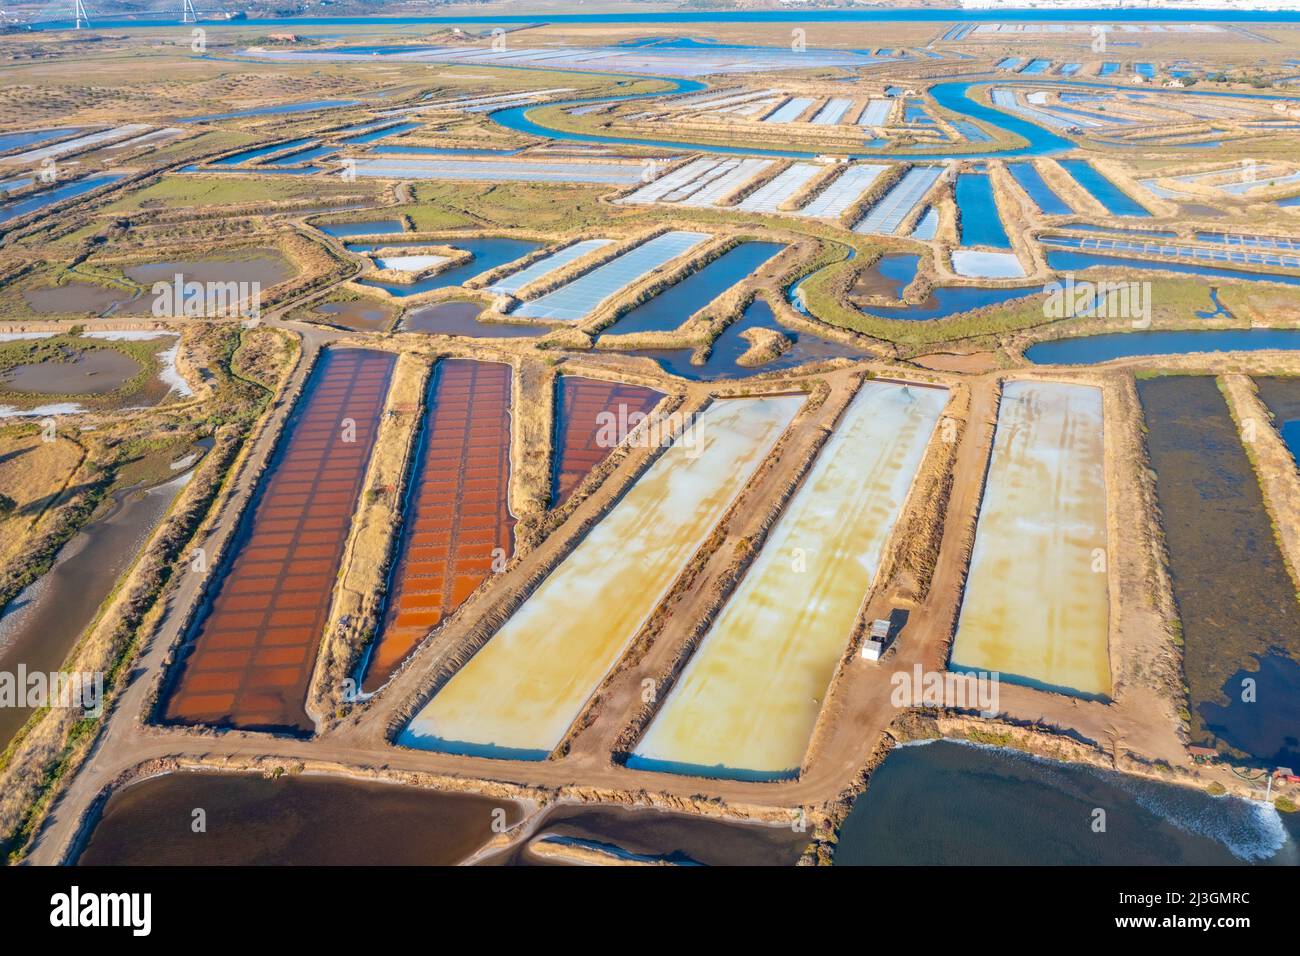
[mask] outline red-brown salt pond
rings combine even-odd
[[[663,393],[646,387],[567,375],[558,377],[556,389],[556,434],[553,479],[553,502],[556,507],[563,504],[581,482],[663,398]]]
[[[500,568],[512,552],[514,519],[509,510],[511,366],[499,363],[449,359],[438,362],[431,380],[424,431],[409,494],[403,534],[391,583],[384,622],[365,672],[366,688],[381,686],[418,643],[492,574],[494,559]]]
[[[247,729],[309,732],[314,728],[304,709],[305,696],[329,610],[334,583],[370,457],[395,364],[394,354],[360,349],[329,349],[320,356],[238,533],[231,557],[214,595],[200,612],[193,639],[166,706],[166,721],[217,724]]]

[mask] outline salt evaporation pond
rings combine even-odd
[[[163,710],[167,722],[232,725],[245,729],[310,732],[314,725],[305,711],[305,698],[333,595],[334,578],[342,560],[353,513],[360,496],[396,361],[394,354],[364,349],[330,348],[320,355],[283,430],[273,455],[243,515],[220,572],[190,628],[190,638],[169,676],[171,684]]]
[[[1079,159],[1064,159],[1057,162],[1086,191],[1094,197],[1113,216],[1150,217],[1151,213],[1087,161]]]
[[[455,264],[432,275],[411,283],[393,283],[370,279],[356,280],[362,285],[383,289],[396,297],[405,297],[461,284],[466,280],[523,257],[538,247],[538,243],[528,241],[495,237],[452,240],[457,248],[469,252],[472,256],[463,263]],[[347,248],[352,252],[362,251],[360,246],[349,244]],[[385,244],[379,243],[376,248],[383,248]]]
[[[263,775],[210,772],[177,772],[140,781],[112,794],[77,861],[78,865],[277,865],[284,866],[455,865],[493,838],[494,813],[500,809],[507,827],[523,818],[521,805],[504,799],[338,777],[290,774],[274,780]],[[206,830],[197,833],[193,830],[194,808],[204,809]]]
[[[495,556],[508,558],[514,547],[514,517],[509,510],[512,369],[509,364],[445,358],[437,363],[426,390],[426,410],[408,484],[399,542],[386,588],[383,623],[362,669],[365,690],[381,686],[424,637],[462,604],[492,573]]]
[[[393,314],[390,308],[382,304],[368,304],[363,300],[327,303],[315,307],[315,313],[324,317],[331,323],[350,329],[381,332],[387,330],[392,321]]]
[[[1095,566],[1098,552],[1105,553],[1107,538],[1102,392],[1093,386],[1015,380],[1004,385],[992,453],[951,661],[952,670],[999,672],[1006,679],[1073,695],[1100,698],[1110,695],[1107,574]]]
[[[752,275],[766,262],[784,248],[783,244],[770,242],[745,242],[734,247],[677,283],[619,317],[609,332],[617,334],[676,330],[693,314],[706,306],[733,286]]]
[[[417,332],[483,338],[512,338],[541,336],[551,331],[551,327],[518,323],[494,322],[482,322],[477,319],[485,309],[481,303],[467,300],[451,300],[433,304],[413,311],[406,315],[400,326],[401,331]]]
[[[1284,442],[1290,450],[1294,459],[1300,463],[1300,377],[1260,377],[1255,379],[1259,397],[1274,416],[1274,423]]]
[[[74,394],[100,395],[112,392],[120,388],[141,371],[141,364],[128,354],[107,348],[83,350],[62,361],[51,360],[17,364],[0,373],[0,384],[11,390],[35,394],[51,395]]]
[[[896,320],[928,321],[1042,294],[1042,286],[1013,288],[969,286],[938,286],[931,289],[925,299],[915,305],[902,303],[870,304],[859,307],[864,314]],[[854,290],[855,294],[898,297],[915,278],[920,257],[912,254],[887,254],[864,272]],[[955,250],[955,256],[972,250]],[[983,256],[994,255],[989,253],[975,253]],[[1010,258],[1019,265],[1015,255]]]
[[[755,299],[740,317],[725,328],[714,341],[703,364],[693,364],[694,349],[646,349],[622,351],[618,354],[646,357],[656,361],[665,372],[690,380],[711,381],[761,374],[839,358],[862,359],[871,356],[867,350],[822,338],[808,332],[797,331],[778,322],[766,300]],[[744,332],[759,328],[775,329],[792,342],[790,347],[773,359],[756,366],[743,366],[738,361],[752,348]]]
[[[0,419],[80,414],[89,410],[86,405],[75,401],[34,404],[31,396],[107,396],[117,392],[108,404],[95,406],[100,409],[136,409],[156,406],[173,395],[183,398],[194,396],[194,390],[177,368],[180,334],[145,330],[87,331],[82,338],[109,341],[158,341],[153,357],[157,365],[156,374],[142,376],[137,385],[126,391],[125,386],[137,378],[144,369],[135,358],[111,348],[70,346],[69,357],[62,361],[51,359],[14,366],[0,374],[0,385],[26,397],[17,404],[0,404]],[[14,333],[0,337],[11,340],[52,338],[56,333]]]
[[[1045,760],[1015,751],[943,740],[924,745],[897,747],[875,771],[840,829],[834,859],[835,865],[1229,865],[1246,863],[1300,865],[1300,813],[1281,814],[1261,802],[1211,796],[1200,790],[1127,776],[1100,769]],[[1106,808],[1106,833],[1093,832],[1094,809]]]
[[[586,700],[614,664],[803,405],[803,394],[716,401],[700,414],[475,655],[434,696],[399,735],[398,742],[406,746],[461,754],[520,759],[544,759],[561,741]]]
[[[1039,170],[1029,162],[1008,164],[1007,169],[1044,215],[1070,215],[1073,210],[1051,188],[1043,178]]]
[[[955,191],[955,196],[960,214],[960,240],[962,247],[983,246],[1001,249],[1011,249],[1011,243],[999,216],[991,181],[987,173],[966,173],[958,176]]]
[[[555,387],[555,422],[552,470],[552,506],[560,506],[575,491],[591,471],[609,455],[615,446],[611,440],[610,423],[626,422],[632,428],[650,414],[664,396],[663,392],[643,386],[571,375],[559,375]]]
[[[949,394],[945,389],[880,382],[864,382],[755,561],[709,631],[628,762],[628,767],[740,779],[776,779],[794,776],[801,765],[828,686],[883,557],[887,543]],[[809,541],[817,545],[806,550],[804,571],[792,571],[792,556]]]
[[[1146,438],[1168,558],[1169,575],[1183,636],[1184,678],[1189,689],[1192,743],[1210,746],[1225,744],[1270,766],[1293,765],[1300,749],[1295,718],[1295,695],[1300,683],[1300,604],[1240,430],[1215,379],[1207,376],[1165,376],[1137,381],[1137,387],[1147,427]],[[1253,681],[1252,694],[1246,694],[1246,677]]]
[[[1156,355],[1170,355],[1300,348],[1300,329],[1249,329],[1122,332],[1060,339],[1038,343],[1025,350],[1024,357],[1035,364],[1066,364],[1091,365],[1122,358]]]
[[[314,227],[325,234],[339,238],[373,235],[399,233],[403,232],[403,224],[401,220],[369,220],[345,223],[313,223]]]

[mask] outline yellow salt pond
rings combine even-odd
[[[868,593],[949,394],[943,389],[867,381],[851,402],[747,574],[718,617],[627,763],[630,767],[743,779],[778,779],[798,773],[827,689]]]
[[[951,662],[952,670],[999,672],[1005,679],[1080,696],[1107,697],[1111,689],[1108,647],[1107,512],[1104,461],[1102,393],[1097,387],[1061,383],[1014,381],[1004,385],[993,449]]]
[[[515,759],[542,759],[560,743],[572,721],[769,452],[805,401],[801,394],[714,401],[693,424],[669,447],[483,647],[438,692],[399,735],[398,743],[423,749]]]

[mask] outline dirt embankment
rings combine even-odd
[[[1273,415],[1260,399],[1254,383],[1245,375],[1229,374],[1221,377],[1222,387],[1259,481],[1276,539],[1298,593],[1300,593],[1300,480],[1292,455],[1273,423]]]
[[[615,761],[625,760],[666,699],[682,671],[744,575],[833,430],[833,426],[857,390],[861,378],[854,376],[832,386],[822,380],[814,384],[805,404],[762,465],[687,566],[614,669],[590,699],[560,750],[564,749],[599,718],[620,723],[611,752]],[[634,677],[642,673],[654,673],[652,691]],[[607,698],[610,712],[600,716],[599,709]],[[631,690],[640,690],[640,698],[633,698]],[[763,503],[756,510],[755,497]]]
[[[554,399],[558,365],[553,361],[525,361],[520,362],[514,381],[511,411],[512,437],[512,459],[510,500],[511,510],[517,519],[516,532],[516,551],[530,547],[535,537],[532,530],[540,523],[550,505],[556,412]]]
[[[896,577],[900,594],[918,605],[926,599],[938,560],[943,539],[944,521],[953,486],[956,455],[964,434],[971,407],[970,387],[958,383],[939,423],[936,438],[914,482],[913,505],[905,511],[897,530],[898,545],[893,573]]]

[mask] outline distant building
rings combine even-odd
[[[268,40],[272,42],[293,43],[299,42],[296,34],[290,33],[274,33],[268,35]]]
[[[1219,755],[1218,751],[1214,748],[1199,746],[1188,746],[1188,752],[1194,761],[1199,763],[1212,761],[1218,759]]]

